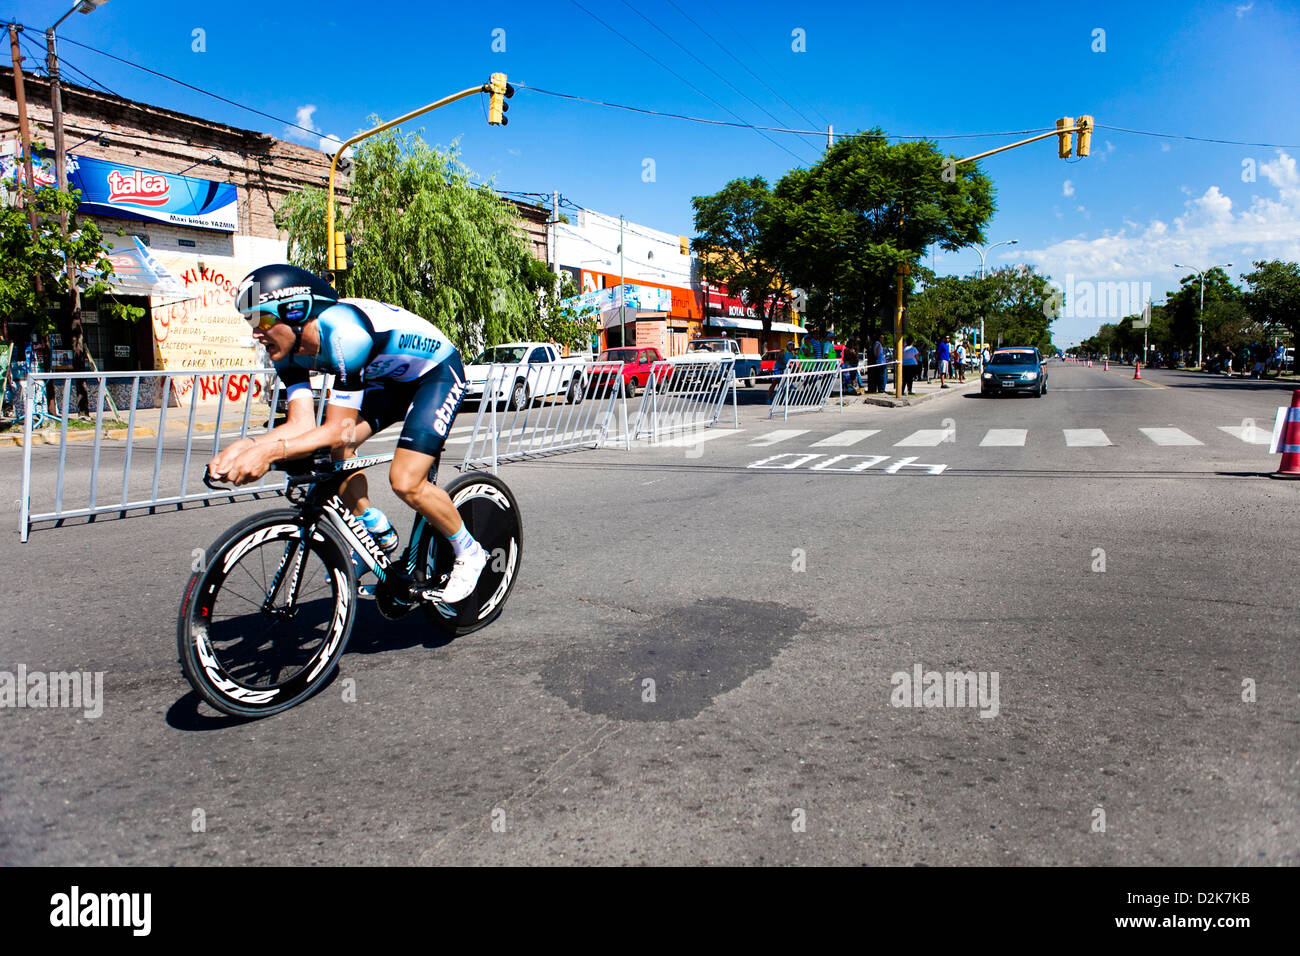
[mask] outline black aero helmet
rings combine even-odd
[[[287,264],[274,264],[261,267],[248,274],[241,282],[236,299],[236,307],[255,328],[276,321],[299,327],[338,301],[338,294],[329,283],[305,269]]]

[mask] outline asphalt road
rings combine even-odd
[[[0,629],[0,670],[104,672],[102,716],[65,709],[0,708],[0,862],[10,864],[727,863],[1295,865],[1300,862],[1296,586],[1292,567],[1300,483],[1269,480],[1268,434],[1288,387],[1179,372],[1086,369],[1053,363],[1046,397],[984,400],[958,388],[910,409],[853,405],[769,423],[758,404],[741,407],[741,429],[712,429],[695,445],[584,452],[502,467],[525,515],[524,566],[503,618],[487,630],[449,642],[417,616],[392,625],[365,603],[336,681],[300,708],[257,723],[230,721],[199,705],[176,665],[175,616],[194,550],[269,501],[248,501],[35,530],[25,546],[11,530]],[[897,706],[917,669],[984,675],[983,706]],[[59,450],[33,448],[35,486],[48,495]],[[16,489],[21,449],[0,449],[0,479]],[[371,487],[392,516],[400,510],[376,469]],[[85,493],[85,478],[69,479],[69,495]]]

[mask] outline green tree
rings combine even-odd
[[[725,284],[730,294],[740,296],[755,309],[762,323],[762,341],[766,342],[787,286],[781,273],[771,259],[769,224],[772,211],[772,195],[764,177],[732,180],[715,195],[692,197],[697,235],[693,243],[700,265],[700,278],[711,284]]]
[[[544,301],[529,284],[531,259],[513,208],[486,185],[473,185],[470,171],[460,162],[455,144],[445,151],[427,145],[418,134],[400,135],[392,129],[363,142],[356,152],[347,206],[338,213],[338,227],[353,236],[354,266],[337,278],[340,295],[372,298],[402,307],[433,322],[463,351],[472,354],[485,344],[540,337],[544,331]],[[290,261],[316,272],[326,271],[326,194],[320,189],[308,189],[289,197],[276,213],[276,225],[289,233]]]
[[[1267,335],[1276,335],[1280,330],[1291,336],[1293,341],[1300,339],[1300,264],[1287,260],[1254,261],[1255,270],[1243,277],[1249,288],[1244,297],[1245,305],[1254,319],[1265,327]]]
[[[985,312],[985,334],[988,341],[1008,345],[1034,346],[1044,353],[1054,354],[1050,327],[1058,312],[1053,307],[1055,289],[1050,283],[1050,277],[1039,274],[1031,265],[1018,265],[994,269],[982,280],[974,280],[980,289],[981,304]]]
[[[957,167],[930,142],[888,143],[882,131],[876,129],[838,140],[812,168],[792,170],[776,185],[768,211],[763,248],[790,283],[808,292],[807,311],[822,324],[834,323],[843,334],[871,332],[880,324],[892,329],[897,266],[910,265],[916,274],[923,251],[935,244],[947,251],[984,240],[982,229],[994,212],[993,183],[971,163]],[[905,291],[910,291],[912,279],[905,279]]]
[[[546,265],[528,255],[524,268],[524,282],[538,303],[538,318],[526,334],[527,339],[541,341],[554,341],[571,349],[589,350],[600,323],[592,306],[581,310],[575,303],[580,292],[568,274],[554,275]]]
[[[133,321],[145,315],[142,309],[121,304],[112,297],[109,281],[115,273],[101,231],[94,222],[74,215],[80,200],[80,191],[44,188],[34,191],[23,183],[15,187],[26,207],[0,202],[0,315],[10,320],[29,324],[43,337],[58,327],[51,311],[70,294],[66,262],[74,263],[83,299],[98,303],[100,308],[115,318]],[[60,225],[60,214],[68,214],[68,231],[65,236]],[[33,231],[28,211],[36,213],[36,227]]]
[[[1195,355],[1201,318],[1201,279],[1195,273],[1181,279],[1179,290],[1166,293],[1166,309],[1170,316],[1170,337],[1177,347]],[[1207,311],[1216,302],[1240,301],[1241,289],[1233,283],[1223,268],[1215,267],[1204,273],[1204,303]]]

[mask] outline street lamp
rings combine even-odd
[[[981,281],[985,278],[985,259],[988,252],[1000,245],[1013,245],[1018,243],[1018,239],[1004,240],[986,247],[975,246],[980,249],[981,261],[980,277]],[[980,318],[980,338],[979,347],[982,349],[986,347],[984,320],[983,311]]]
[[[108,0],[79,0],[76,4],[61,17],[46,31],[47,55],[47,70],[50,86],[52,122],[55,145],[56,180],[58,189],[62,191],[66,189],[66,153],[64,141],[61,93],[55,31],[66,18],[77,11],[88,15]],[[76,270],[72,257],[68,257],[67,268],[74,319],[80,310],[80,299],[76,281]],[[67,234],[67,214],[63,212],[60,216],[62,231]]]
[[[1197,275],[1200,281],[1200,288],[1198,318],[1198,369],[1203,369],[1203,313],[1204,279],[1205,274],[1211,269],[1219,267],[1212,265],[1203,270],[1195,270],[1194,267],[1175,263],[1174,268],[1190,269]],[[1230,268],[1233,263],[1223,263],[1221,268]]]

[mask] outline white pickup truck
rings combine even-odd
[[[729,338],[700,338],[693,341],[688,352],[668,360],[675,365],[690,364],[704,362],[717,362],[729,357],[734,359],[735,378],[742,384],[753,385],[758,383],[762,374],[762,356],[757,353],[742,353],[739,342]]]
[[[467,386],[465,400],[469,402],[483,402],[490,367],[496,367],[487,400],[506,403],[511,410],[527,409],[535,399],[562,396],[570,403],[581,403],[585,393],[585,361],[579,357],[563,358],[557,345],[537,342],[515,342],[488,347],[465,368]]]

